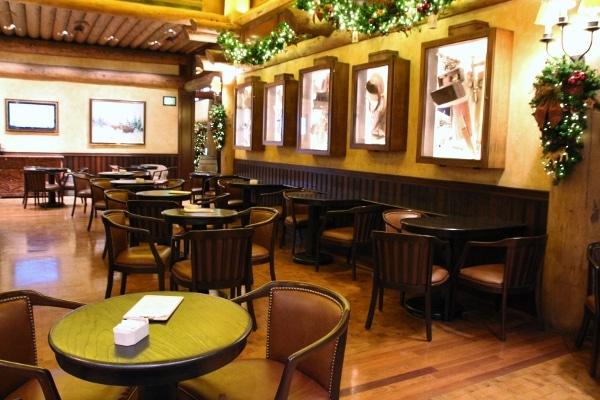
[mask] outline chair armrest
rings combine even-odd
[[[46,400],[60,400],[61,398],[51,374],[47,369],[35,366],[2,360],[0,360],[0,377],[9,373],[13,376],[19,376],[29,380],[30,379],[34,379],[38,381]]]

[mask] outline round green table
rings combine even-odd
[[[67,314],[53,326],[49,334],[49,343],[61,368],[76,377],[101,384],[139,387],[139,399],[176,399],[177,382],[205,374],[220,368],[235,359],[243,350],[252,327],[252,321],[245,309],[229,300],[204,294],[185,292],[154,292],[130,294],[107,299],[86,305]],[[119,346],[114,343],[113,327],[120,323],[123,315],[146,294],[170,296],[184,296],[183,300],[167,322],[150,322],[149,336],[132,346]]]

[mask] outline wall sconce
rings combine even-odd
[[[540,41],[546,45],[546,51],[548,55],[552,57],[549,52],[548,45],[554,40],[552,36],[552,30],[554,25],[560,27],[561,31],[561,46],[564,54],[568,56],[573,61],[577,61],[582,60],[589,51],[593,43],[593,36],[595,31],[599,29],[598,18],[598,13],[600,10],[600,0],[582,0],[578,9],[578,14],[587,15],[587,25],[584,30],[590,32],[589,46],[581,55],[569,55],[565,48],[564,37],[564,28],[569,25],[568,11],[576,6],[576,0],[542,0],[535,22],[536,25],[543,25],[545,28],[544,33]]]
[[[220,77],[218,76],[214,76],[210,84],[210,89],[214,94],[218,96],[221,93],[222,89],[222,82]]]

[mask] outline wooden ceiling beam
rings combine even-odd
[[[136,50],[106,46],[99,46],[85,45],[73,43],[58,43],[50,41],[0,36],[0,48],[2,51],[53,56],[98,59],[108,59],[117,61],[136,62],[166,65],[187,65],[193,62],[193,58],[189,56],[182,54]]]
[[[194,20],[196,26],[216,30],[222,30],[237,31],[241,28],[239,25],[230,21],[228,17],[219,14],[211,13],[189,9],[150,5],[146,5],[138,3],[115,0],[19,0],[20,3],[33,4],[66,9],[86,11],[123,16],[132,18],[157,20],[177,24],[190,24],[190,20]]]

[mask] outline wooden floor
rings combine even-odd
[[[495,335],[499,330],[498,317],[491,303],[464,295],[460,300],[464,307],[463,316],[450,323],[434,321],[432,342],[425,341],[424,321],[410,315],[400,307],[397,293],[387,291],[383,312],[376,311],[372,328],[368,332],[364,327],[371,289],[371,275],[366,268],[359,269],[357,281],[352,281],[350,271],[341,258],[315,273],[313,268],[292,263],[290,249],[278,250],[276,266],[278,279],[308,281],[335,289],[347,297],[353,307],[341,388],[342,399],[600,399],[599,381],[588,376],[591,341],[586,340],[583,350],[575,351],[572,337],[548,330],[538,331],[532,316],[512,310],[508,317],[507,342],[501,343]],[[103,299],[106,282],[106,267],[101,257],[105,234],[99,217],[94,221],[90,233],[86,230],[89,213],[84,214],[82,205],[77,203],[74,218],[70,217],[72,198],[66,196],[67,208],[43,210],[30,204],[24,211],[20,199],[0,199],[0,291],[24,288],[37,290],[47,294],[85,302]],[[45,310],[37,314],[40,364],[49,367],[57,365],[47,343],[47,330],[61,313]],[[260,329],[250,335],[248,345],[240,357],[264,356],[264,331]],[[157,278],[140,275],[128,279],[128,292],[157,290]],[[255,268],[255,286],[268,281],[267,265]],[[264,316],[265,304],[257,303],[256,307],[259,317]],[[114,295],[121,279],[116,277]]]

